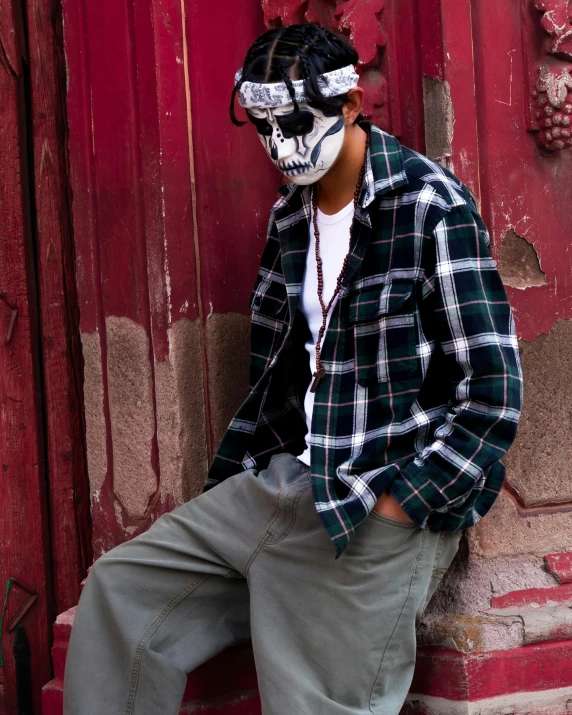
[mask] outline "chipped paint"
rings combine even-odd
[[[155,382],[157,413],[157,432],[161,481],[161,491],[170,493],[178,505],[200,493],[206,476],[207,460],[203,386],[201,364],[200,332],[198,321],[190,321],[184,318],[175,322],[169,332],[169,361],[155,361]]]
[[[208,374],[211,421],[214,446],[218,444],[236,411],[248,393],[250,316],[234,313],[215,313],[209,316],[206,326],[207,357],[209,368]]]
[[[460,550],[451,567],[444,577],[427,610],[427,614],[445,616],[452,613],[471,615],[480,615],[493,606],[493,599],[498,599],[516,590],[523,592],[532,589],[552,590],[558,585],[554,577],[545,570],[543,557],[531,555],[507,555],[481,559],[473,552],[469,552],[466,544],[462,544]]]
[[[452,155],[452,147],[454,124],[455,120],[451,96],[450,86],[448,82],[432,77],[423,77],[423,94],[425,121],[425,130],[426,152],[428,157],[435,160],[442,160]]]
[[[402,711],[403,715],[546,715],[563,714],[569,712],[572,701],[572,687],[559,687],[551,689],[544,689],[534,692],[512,692],[506,694],[474,700],[465,700],[459,701],[423,694],[409,693],[405,707]]]
[[[418,631],[418,641],[420,646],[439,646],[465,653],[502,650],[520,647],[524,641],[524,629],[520,618],[515,615],[510,615],[504,618],[500,617],[477,615],[450,615],[446,617],[431,616],[423,619]]]
[[[522,518],[514,503],[506,493],[501,492],[486,518],[468,531],[468,540],[471,557],[490,558],[501,556],[533,555],[542,556],[548,553],[560,551],[572,551],[572,512],[545,514]]]
[[[570,406],[572,402],[572,363],[570,359],[572,340],[572,320],[559,319],[548,335],[541,335],[531,342],[521,341],[520,346],[524,377],[524,405],[518,432],[514,445],[505,458],[509,482],[517,493],[524,507],[538,507],[548,509],[547,505],[553,505],[553,510],[564,509],[568,503],[572,510],[572,480],[567,477],[570,467]],[[569,518],[572,525],[572,513]]]
[[[87,455],[90,492],[92,496],[101,489],[107,472],[106,423],[104,408],[104,393],[102,369],[102,358],[99,332],[81,333],[81,339],[84,364],[84,383],[83,387],[86,428]]]
[[[143,327],[130,319],[110,316],[106,318],[107,344],[108,351],[107,364],[110,418],[113,448],[113,484],[114,492],[131,518],[143,518],[151,500],[157,489],[157,475],[152,466],[152,451],[155,428],[155,419],[153,411],[153,393],[151,365],[149,359],[149,339]]]
[[[498,268],[505,285],[524,290],[530,287],[543,285],[547,283],[546,276],[541,267],[539,257],[534,245],[523,236],[516,233],[514,229],[509,229],[505,235],[499,249],[498,256]]]

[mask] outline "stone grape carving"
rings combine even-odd
[[[572,76],[569,69],[563,69],[560,75],[551,71],[544,65],[540,71],[540,75],[532,96],[537,105],[536,116],[540,127],[538,138],[540,144],[548,151],[556,151],[572,147]]]
[[[535,0],[534,4],[537,10],[541,11],[543,15],[541,22],[542,27],[551,38],[546,51],[551,54],[568,60],[572,60],[572,0]]]
[[[534,7],[542,13],[541,24],[548,36],[544,50],[550,58],[538,68],[539,76],[532,93],[534,130],[536,130],[539,144],[544,150],[553,152],[572,148],[572,63],[572,0],[534,0]]]

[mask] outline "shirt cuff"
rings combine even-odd
[[[427,464],[418,465],[413,461],[403,468],[393,481],[390,488],[390,492],[411,519],[421,528],[425,528],[429,517],[434,510],[444,507],[449,501],[437,485],[444,477],[439,470],[433,469]]]

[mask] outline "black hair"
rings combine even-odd
[[[292,81],[303,79],[306,101],[312,108],[320,110],[327,116],[335,116],[341,113],[342,106],[349,99],[347,94],[327,98],[322,95],[317,81],[319,75],[353,64],[357,64],[359,57],[355,49],[344,36],[333,32],[313,23],[308,23],[275,28],[267,31],[258,37],[249,49],[244,60],[242,77],[235,85],[232,92],[230,108],[230,118],[235,125],[240,126],[246,123],[238,120],[234,110],[236,95],[243,82],[265,83],[284,82],[287,87],[296,111],[299,109]]]

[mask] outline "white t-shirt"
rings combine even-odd
[[[335,290],[338,276],[349,248],[350,233],[354,212],[354,204],[353,200],[335,215],[325,215],[318,208],[317,219],[320,241],[320,255],[322,262],[324,284],[323,289],[323,300],[327,306]],[[316,343],[322,322],[322,312],[318,297],[318,287],[313,216],[311,214],[310,229],[310,237],[307,257],[305,277],[303,283],[299,306],[307,321],[312,338],[304,345],[310,356],[310,367],[313,375],[316,369]],[[315,394],[309,390],[314,378],[312,378],[305,397],[304,404],[308,429],[306,437],[307,448],[297,459],[310,466],[311,425]],[[335,302],[328,314],[328,323],[334,308]],[[321,346],[322,350],[325,339],[325,332]]]

